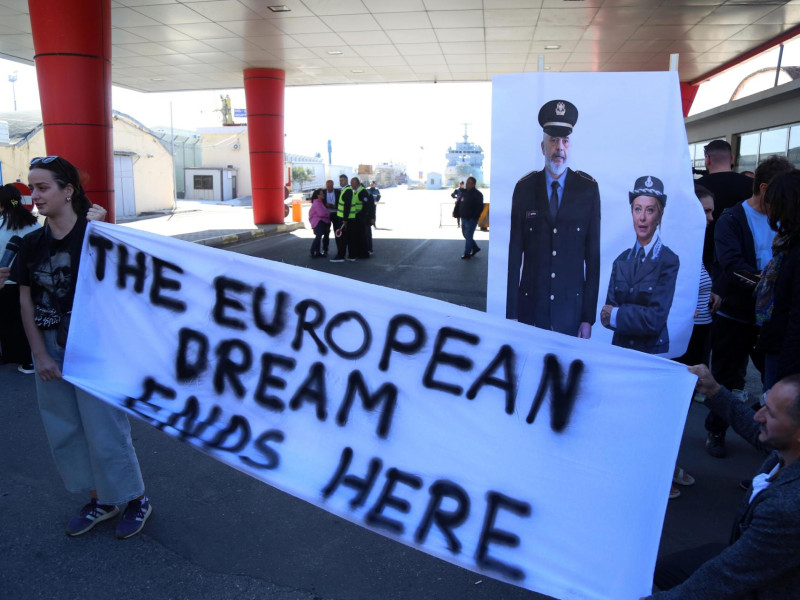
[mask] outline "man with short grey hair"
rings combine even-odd
[[[600,269],[600,198],[598,183],[589,174],[568,168],[571,135],[578,118],[578,109],[568,100],[551,100],[541,107],[538,117],[543,133],[541,147],[545,165],[543,170],[530,172],[517,182],[512,197],[506,301],[506,316],[527,324],[581,338],[589,338],[596,319]]]
[[[763,407],[756,413],[733,397],[729,390],[717,383],[705,364],[688,368],[698,377],[697,390],[706,395],[705,405],[731,423],[735,431],[758,449],[771,452],[755,476],[747,493],[747,500],[734,526],[729,546],[725,547],[713,544],[666,556],[657,563],[654,583],[661,591],[651,596],[659,600],[676,600],[712,598],[716,600],[735,599],[783,600],[796,597],[800,588],[800,455],[800,374],[791,375],[776,383],[765,397]]]

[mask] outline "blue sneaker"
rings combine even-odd
[[[97,499],[92,499],[90,503],[85,505],[81,510],[78,516],[70,520],[66,527],[66,535],[74,537],[87,532],[100,522],[115,517],[119,512],[119,508],[114,505],[106,505],[98,504]]]
[[[152,507],[147,496],[140,500],[133,500],[128,503],[118,524],[116,530],[116,537],[119,539],[127,539],[139,533],[142,529],[146,521],[152,512]]]

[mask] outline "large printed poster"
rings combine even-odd
[[[591,344],[448,303],[326,274],[105,224],[90,223],[85,237],[64,370],[67,380],[224,463],[350,521],[462,567],[559,598],[604,599],[637,598],[649,592],[675,460],[695,378],[681,365],[642,353]]]
[[[487,305],[491,313],[564,334],[668,357],[682,355],[690,337],[696,305],[705,219],[694,190],[676,72],[647,73],[570,73],[501,75],[493,78],[492,185],[491,202],[492,226]]]

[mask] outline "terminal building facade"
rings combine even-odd
[[[800,77],[783,84],[743,98],[736,99],[719,107],[688,117],[685,121],[693,168],[697,171],[705,169],[703,147],[711,140],[724,139],[731,144],[734,157],[734,170],[738,172],[753,171],[760,161],[772,155],[783,155],[796,165],[800,166]]]

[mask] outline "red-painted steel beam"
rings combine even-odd
[[[275,224],[284,222],[284,107],[285,71],[277,69],[245,69],[244,74],[244,88],[246,97],[254,221],[258,224]]]
[[[84,187],[91,201],[105,207],[108,212],[107,221],[115,222],[113,158],[113,133],[111,95],[111,11],[110,0],[29,0],[29,7],[47,154],[63,156],[87,175]]]

